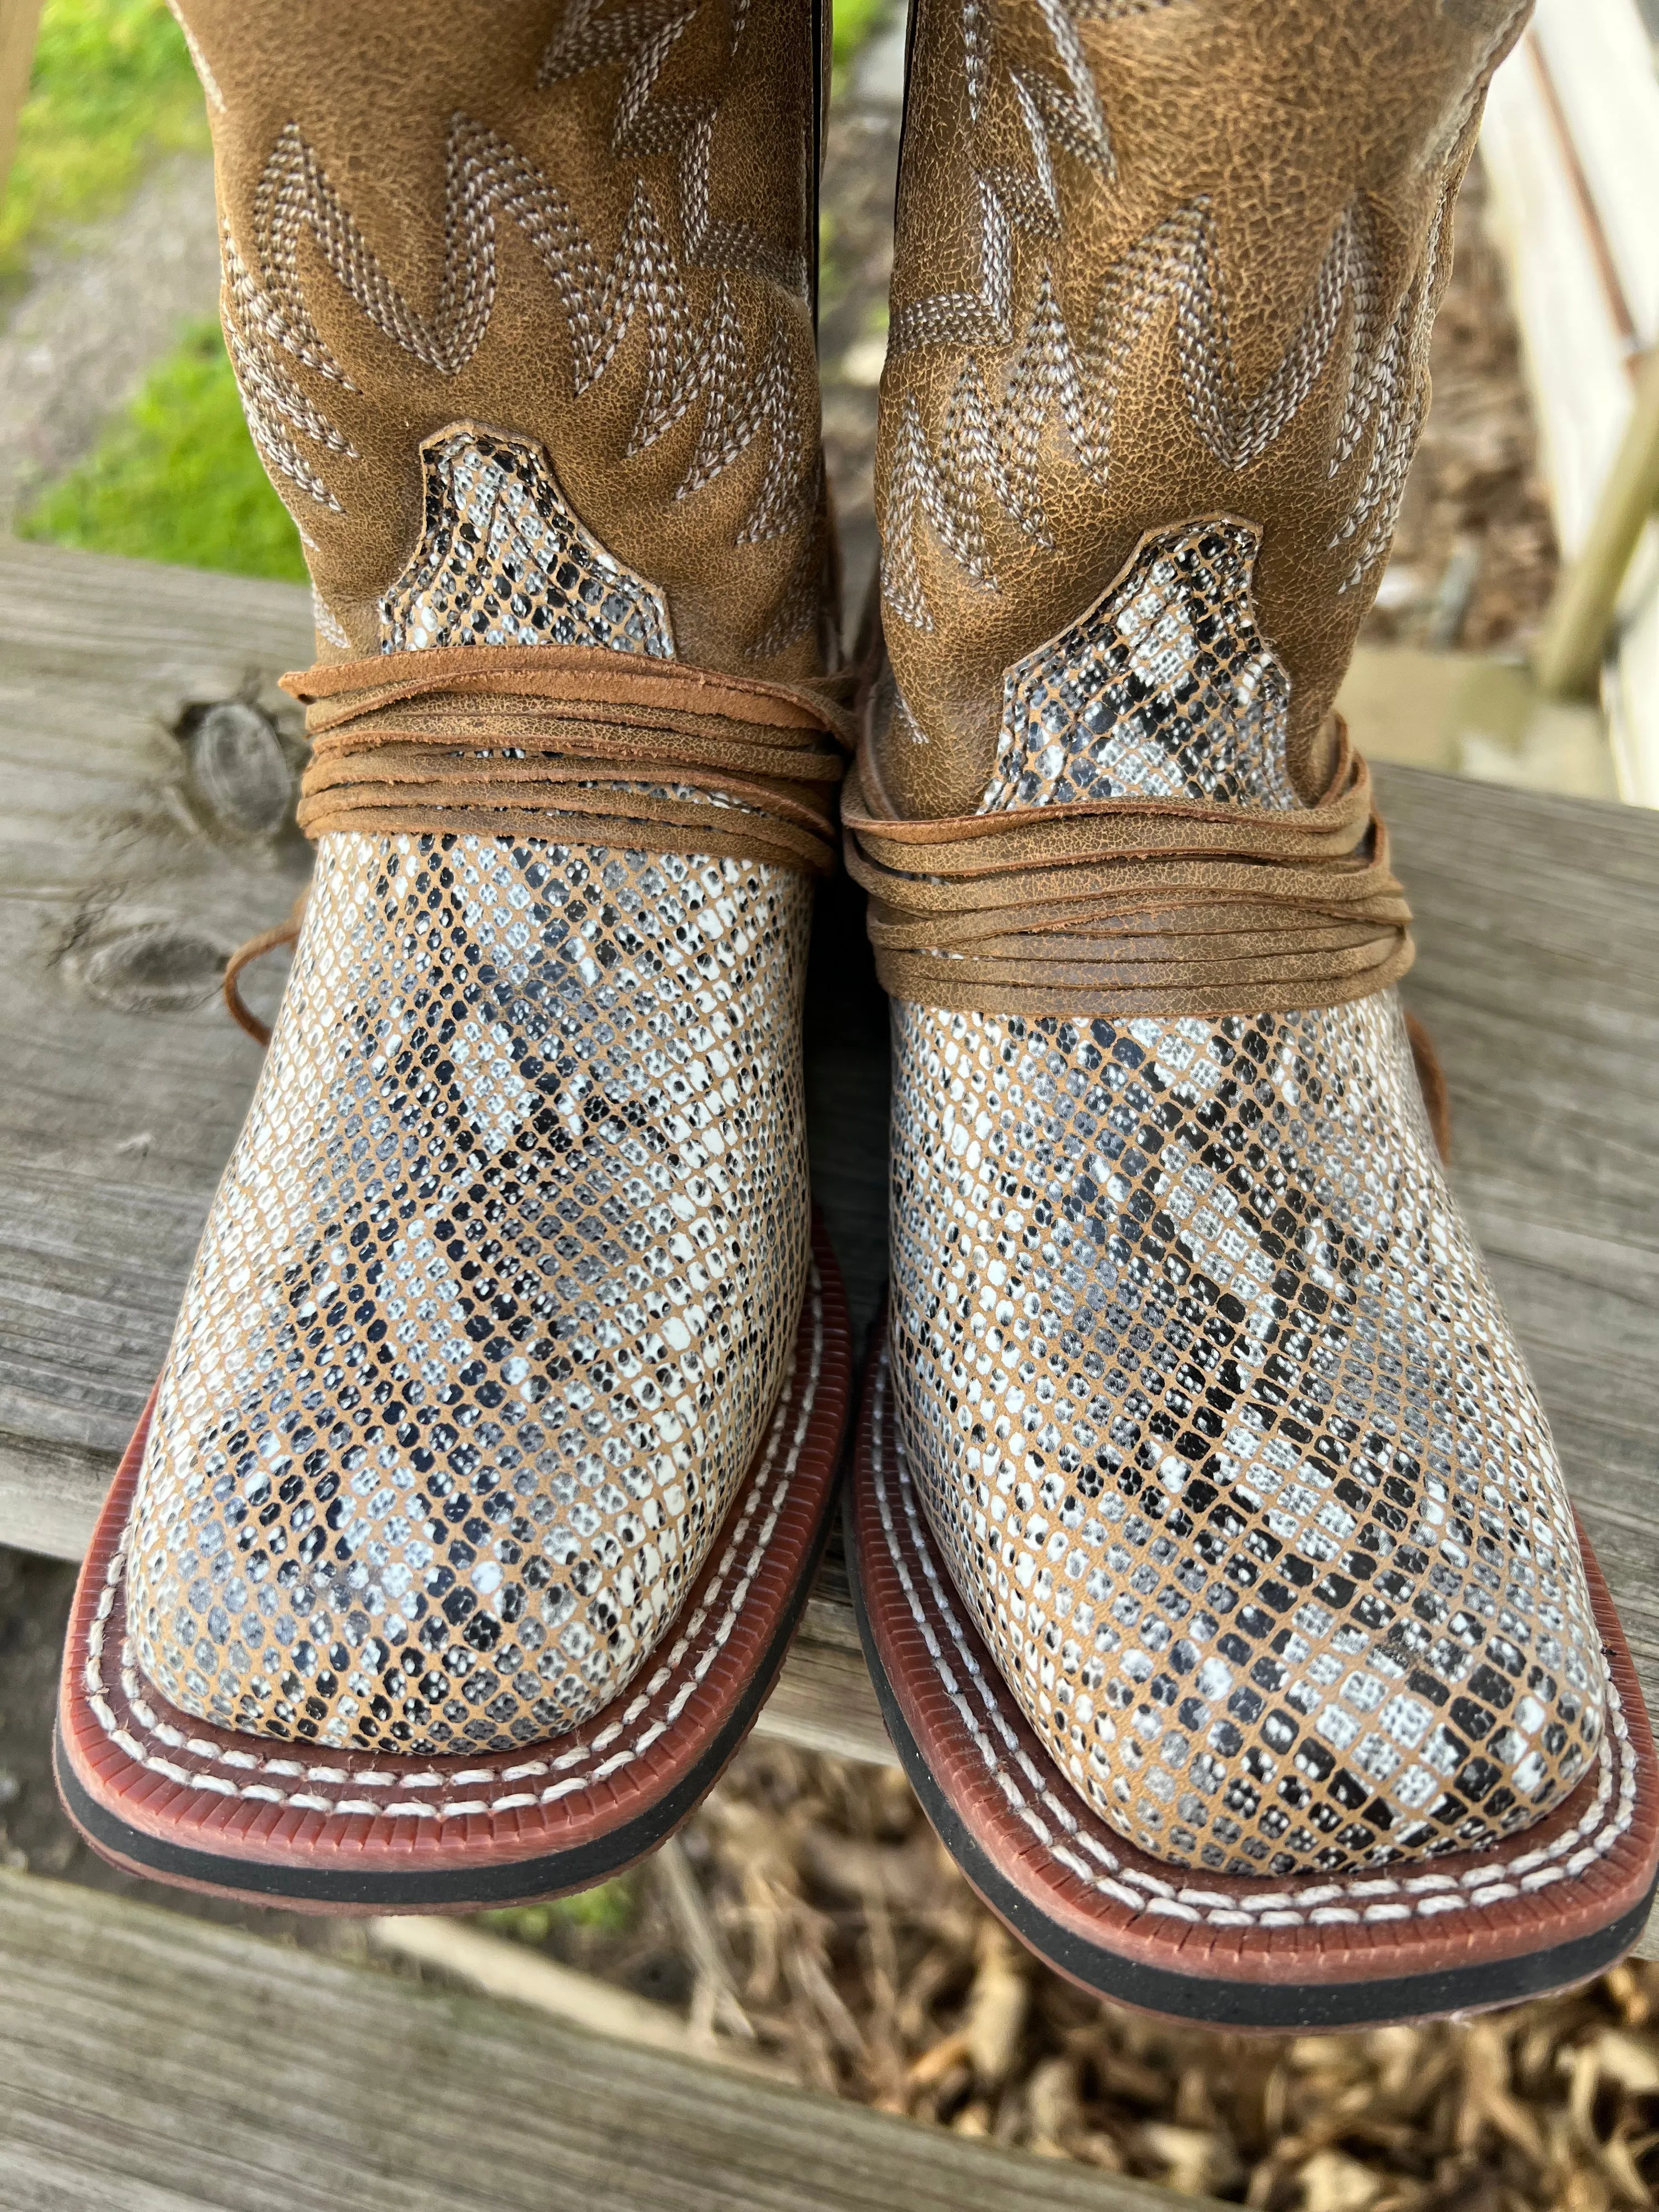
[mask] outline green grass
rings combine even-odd
[[[634,1883],[624,1875],[602,1883],[586,1890],[540,1903],[490,1911],[478,1916],[483,1925],[514,1940],[537,1948],[544,1943],[556,1923],[592,1929],[605,1935],[623,1934],[633,1922],[637,1903]]]
[[[71,224],[119,206],[154,155],[182,148],[206,149],[209,140],[204,100],[179,29],[161,0],[46,0],[27,100],[20,116],[17,154],[0,213],[0,285],[20,281],[29,246]]]
[[[217,326],[207,322],[189,331],[90,456],[42,495],[13,526],[20,537],[231,573],[304,581],[306,572],[295,526],[270,485],[250,441]],[[21,279],[30,246],[76,222],[118,205],[156,153],[209,143],[202,96],[182,37],[163,0],[46,0],[28,100],[21,117],[18,156],[0,213],[0,291]],[[893,0],[839,0],[835,17],[835,61],[844,67],[887,19]]]
[[[837,66],[846,66],[887,19],[892,0],[833,0],[833,61]]]
[[[100,551],[246,574],[304,581],[307,574],[295,526],[269,483],[246,429],[231,368],[216,325],[208,321],[191,330],[173,354],[153,370],[138,396],[92,454],[42,495],[15,526],[18,536]]]

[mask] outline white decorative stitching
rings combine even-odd
[[[1291,423],[1332,356],[1351,291],[1359,302],[1360,341],[1369,338],[1364,312],[1376,289],[1371,233],[1358,209],[1346,210],[1334,227],[1304,319],[1268,380],[1247,398],[1237,371],[1211,203],[1202,196],[1164,217],[1105,273],[1088,336],[1079,349],[1059,307],[1050,269],[1043,265],[1027,323],[999,398],[989,389],[975,354],[964,359],[946,409],[937,453],[932,452],[913,396],[907,394],[885,508],[883,592],[895,613],[916,629],[933,627],[917,559],[917,531],[924,518],[973,580],[996,588],[980,520],[984,493],[1036,544],[1051,545],[1039,488],[1038,458],[1044,424],[1057,415],[1079,466],[1101,487],[1109,483],[1115,403],[1143,339],[1161,314],[1172,313],[1182,391],[1194,429],[1222,467],[1237,471],[1261,458]],[[895,320],[892,356],[936,344],[1012,345],[1016,331],[971,332],[927,301],[901,311]],[[1345,430],[1352,449],[1376,407],[1387,360],[1374,368],[1362,342],[1352,367],[1354,388]]]
[[[774,1534],[800,1458],[822,1379],[825,1334],[821,1277],[815,1260],[810,1267],[811,1364],[798,1402],[793,1395],[799,1341],[768,1436],[765,1457],[749,1485],[746,1501],[696,1611],[684,1622],[672,1646],[619,1718],[549,1758],[468,1769],[450,1777],[434,1770],[406,1771],[309,1765],[302,1759],[229,1750],[163,1723],[145,1698],[126,1638],[121,1650],[121,1685],[133,1717],[158,1744],[225,1765],[363,1790],[392,1787],[404,1791],[526,1780],[543,1773],[564,1776],[538,1793],[520,1790],[500,1798],[380,1802],[358,1797],[337,1802],[307,1791],[287,1792],[269,1784],[238,1784],[179,1765],[143,1746],[120,1724],[107,1701],[102,1671],[104,1633],[126,1565],[126,1536],[112,1559],[88,1636],[82,1683],[102,1732],[135,1762],[186,1788],[325,1813],[443,1819],[468,1814],[494,1814],[552,1802],[603,1782],[641,1756],[678,1718],[734,1630]],[[712,1637],[664,1711],[630,1739],[626,1735],[665,1687],[712,1613],[762,1508],[765,1514]],[[782,1467],[774,1474],[793,1401],[799,1407]],[[586,1776],[567,1772],[598,1753],[611,1754]]]
[[[963,363],[934,451],[909,392],[899,403],[899,433],[883,512],[884,601],[894,616],[924,633],[934,627],[918,554],[924,521],[972,581],[997,589],[979,508],[984,491],[1028,538],[1050,547],[1036,476],[1037,451],[1050,414],[1058,416],[1078,465],[1100,487],[1108,483],[1114,405],[1136,350],[1158,318],[1172,313],[1181,380],[1193,428],[1222,467],[1239,471],[1259,459],[1295,417],[1336,349],[1351,300],[1344,420],[1328,468],[1333,477],[1364,446],[1365,475],[1327,550],[1353,550],[1338,596],[1357,586],[1387,551],[1427,403],[1427,349],[1466,143],[1492,70],[1516,33],[1524,9],[1517,5],[1474,55],[1465,90],[1423,159],[1424,173],[1443,163],[1444,186],[1420,262],[1386,328],[1382,326],[1382,255],[1362,194],[1340,215],[1300,325],[1266,383],[1248,397],[1240,384],[1210,203],[1202,197],[1164,216],[1107,272],[1086,343],[1076,348],[1054,299],[1052,258],[1067,245],[1054,155],[1059,148],[1105,184],[1116,173],[1108,123],[1076,28],[1079,22],[1143,12],[1156,0],[1038,0],[1065,88],[1004,53],[997,73],[1030,146],[1027,168],[988,161],[984,112],[993,80],[993,27],[985,0],[965,0],[961,15],[969,196],[977,206],[977,271],[969,289],[933,294],[896,306],[890,335],[889,362],[926,347],[970,348],[1002,356],[1018,343],[1000,398],[972,350]],[[1034,305],[1021,336],[1015,313],[1017,243],[1024,238],[1042,255]]]
[[[897,1539],[884,1455],[890,1352],[884,1342],[874,1385],[871,1456],[872,1480],[882,1528],[913,1620],[942,1685],[989,1774],[1017,1816],[1048,1856],[1079,1881],[1137,1912],[1156,1911],[1215,1926],[1368,1923],[1434,1916],[1540,1889],[1577,1875],[1614,1848],[1633,1823],[1638,1766],[1616,1680],[1607,1670],[1607,1748],[1616,1747],[1618,1800],[1610,1821],[1605,1818],[1614,1784],[1608,1757],[1601,1758],[1595,1796],[1577,1821],[1547,1844],[1502,1864],[1477,1867],[1455,1875],[1434,1869],[1413,1875],[1369,1875],[1322,1883],[1297,1893],[1280,1887],[1258,1895],[1224,1893],[1167,1881],[1127,1863],[1087,1826],[1085,1809],[1062,1798],[1020,1745],[994,1684],[976,1661],[939,1572],[901,1443],[894,1433],[893,1459],[905,1522],[938,1616],[948,1631],[954,1651],[945,1652]],[[977,1697],[990,1727],[983,1724],[951,1667],[952,1656]],[[1045,1814],[1071,1838],[1071,1850],[1057,1843]],[[1091,1868],[1079,1854],[1079,1850],[1101,1863]]]
[[[566,319],[577,396],[603,376],[637,316],[646,330],[646,385],[627,456],[653,445],[702,400],[706,421],[680,498],[709,484],[766,432],[770,453],[758,495],[737,542],[755,544],[785,537],[813,521],[820,473],[787,343],[775,322],[757,374],[752,374],[727,272],[805,298],[807,270],[800,253],[777,251],[748,223],[713,220],[709,204],[710,145],[720,105],[714,96],[657,100],[657,80],[702,0],[653,0],[605,15],[602,0],[576,0],[544,57],[538,82],[545,87],[617,64],[624,70],[611,137],[614,156],[672,160],[678,188],[682,252],[675,256],[641,178],[609,270],[561,191],[496,132],[460,113],[453,117],[446,160],[441,286],[429,313],[398,290],[295,123],[280,132],[256,188],[250,251],[224,226],[225,327],[252,435],[272,472],[336,513],[342,502],[299,441],[354,459],[357,450],[295,380],[285,362],[298,361],[345,391],[354,385],[315,325],[301,286],[300,240],[308,231],[337,281],[380,332],[440,376],[454,376],[483,343],[496,295],[495,228],[498,217],[517,228],[551,279]],[[697,326],[684,278],[690,269],[720,272],[706,320]],[[785,614],[798,631],[813,611],[793,584]]]

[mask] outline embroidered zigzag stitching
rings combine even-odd
[[[562,194],[495,131],[459,114],[453,122],[446,167],[443,276],[433,312],[423,314],[392,282],[295,125],[279,136],[255,193],[252,268],[226,229],[227,336],[253,438],[273,472],[335,512],[341,502],[300,442],[302,438],[349,459],[356,449],[289,374],[285,357],[349,390],[352,382],[318,333],[304,300],[299,265],[300,237],[309,231],[338,283],[378,330],[440,375],[458,374],[483,343],[495,296],[495,215],[514,222],[553,281],[566,319],[578,397],[602,376],[639,313],[647,331],[647,387],[626,452],[644,451],[702,401],[705,422],[678,498],[712,483],[764,431],[770,434],[769,466],[738,543],[758,543],[787,535],[811,516],[817,487],[786,343],[775,331],[755,377],[725,273],[700,329],[644,182],[638,184],[616,255],[606,270]],[[744,274],[799,292],[805,269],[785,264],[747,225],[714,223],[708,213],[708,157],[716,102],[652,100],[663,66],[702,0],[650,0],[611,17],[580,0],[544,56],[539,82],[550,84],[605,64],[624,68],[611,134],[617,155],[672,156],[676,161],[686,265]],[[797,629],[810,617],[809,597],[792,590],[786,612]],[[745,8],[733,9],[732,46],[743,36]]]
[[[603,13],[605,0],[574,0],[544,56],[537,80],[542,89],[603,66],[623,65],[624,76],[612,123],[611,151],[619,157],[667,156],[676,162],[684,246],[689,266],[739,269],[806,297],[807,272],[801,256],[782,257],[747,223],[713,222],[710,209],[710,160],[713,132],[720,103],[714,98],[653,99],[658,82],[677,42],[699,14],[703,0],[647,0],[614,14]],[[733,9],[732,51],[741,42],[747,6],[741,1]]]
[[[1109,272],[1080,356],[1060,313],[1048,260],[997,403],[973,353],[959,373],[934,449],[912,397],[902,401],[884,520],[883,599],[896,617],[923,630],[933,628],[918,561],[923,520],[970,578],[996,589],[979,502],[983,492],[1036,544],[1050,547],[1037,482],[1036,459],[1049,416],[1056,416],[1079,466],[1103,485],[1109,470],[1112,410],[1133,353],[1157,316],[1172,307],[1183,393],[1196,432],[1223,466],[1239,471],[1258,459],[1288,426],[1328,362],[1350,302],[1346,400],[1330,475],[1367,446],[1365,476],[1330,545],[1356,544],[1340,592],[1358,586],[1389,544],[1427,400],[1427,349],[1455,194],[1447,185],[1422,263],[1388,328],[1379,331],[1376,256],[1364,210],[1357,204],[1339,220],[1301,324],[1279,366],[1252,399],[1243,397],[1233,357],[1210,208],[1202,198],[1166,216]],[[1006,82],[1032,149],[1033,174],[975,166],[981,214],[978,290],[933,295],[897,310],[889,347],[895,356],[935,343],[1004,349],[1013,345],[1014,235],[1048,240],[1061,234],[1053,144],[1110,179],[1110,143],[1075,26],[1087,18],[1144,12],[1137,0],[1038,0],[1070,91],[1008,68]],[[1447,124],[1442,151],[1456,177],[1455,149],[1473,126],[1480,90],[1525,10],[1515,9],[1484,42],[1468,96]],[[970,122],[979,124],[988,81],[987,0],[963,0],[963,64]]]
[[[1108,180],[1115,172],[1108,129],[1075,27],[1060,0],[1036,0],[1066,80],[1063,86],[1037,73],[1009,70],[1007,77],[1030,149],[1033,168],[1029,175],[1003,164],[973,166],[980,210],[980,280],[975,292],[936,294],[902,308],[892,320],[889,349],[896,356],[933,343],[1007,345],[1013,338],[1014,234],[1042,239],[1059,238],[1061,227],[1052,152],[1055,143]],[[980,125],[987,77],[987,25],[981,0],[966,0],[963,11],[964,69],[970,125]]]
[[[1259,458],[1285,428],[1325,368],[1342,326],[1344,307],[1352,292],[1363,310],[1355,319],[1356,377],[1345,428],[1352,450],[1372,416],[1391,425],[1395,397],[1384,374],[1357,372],[1370,350],[1364,310],[1375,290],[1364,218],[1352,210],[1337,223],[1304,319],[1278,367],[1253,398],[1242,394],[1227,336],[1225,305],[1216,273],[1213,224],[1208,203],[1201,198],[1165,217],[1107,274],[1084,349],[1077,349],[1059,306],[1047,262],[999,401],[992,401],[977,356],[970,352],[957,378],[936,450],[931,450],[913,398],[904,401],[888,493],[884,555],[884,592],[895,613],[916,628],[932,627],[917,559],[919,520],[923,517],[973,580],[996,588],[979,505],[983,494],[1039,546],[1052,546],[1041,499],[1037,459],[1048,419],[1056,416],[1077,462],[1100,484],[1109,478],[1115,403],[1133,359],[1155,317],[1172,312],[1182,388],[1194,429],[1224,466],[1240,470]]]

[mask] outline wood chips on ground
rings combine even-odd
[[[678,1856],[700,1900],[690,1918],[672,1875],[652,1862],[635,1877],[638,1905],[628,1931],[577,1938],[589,1966],[682,1996],[711,2035],[753,2040],[808,2085],[949,2128],[1273,2212],[1601,2212],[1651,2204],[1659,2169],[1659,1966],[1632,1962],[1577,1991],[1457,2021],[1328,2036],[1242,2036],[1174,2027],[1085,1996],[1036,1963],[978,1902],[934,1837],[899,1774],[757,1741],[744,1752],[684,1835]]]

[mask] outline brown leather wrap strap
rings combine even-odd
[[[1389,866],[1387,833],[1374,810],[1370,773],[1342,731],[1330,786],[1315,805],[1277,811],[1155,798],[1097,801],[938,820],[897,818],[878,787],[867,746],[850,773],[842,803],[848,869],[871,895],[870,927],[880,979],[890,994],[948,1009],[1032,1015],[1218,1015],[1318,1007],[1364,996],[1396,980],[1411,965],[1410,911]]]
[[[834,865],[834,790],[853,740],[853,722],[831,678],[819,686],[770,684],[596,647],[539,646],[429,648],[319,666],[283,678],[283,688],[305,702],[313,756],[302,782],[298,823],[313,839],[334,831],[470,832],[754,859],[823,872]]]
[[[247,967],[280,947],[295,945],[298,939],[309,894],[308,887],[297,897],[288,920],[247,939],[229,957],[221,981],[224,1005],[239,1027],[263,1048],[270,1045],[271,1027],[249,1008],[240,994],[240,976]]]

